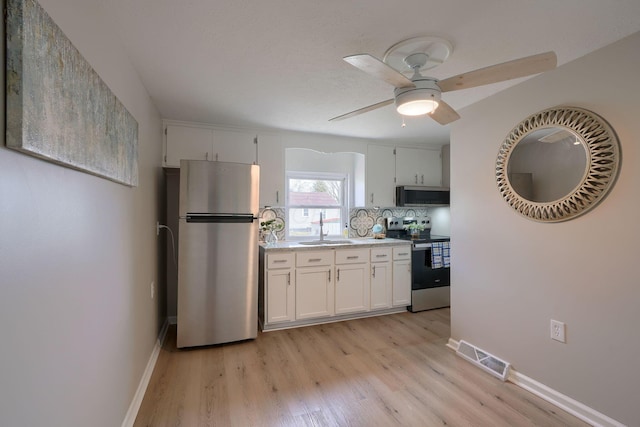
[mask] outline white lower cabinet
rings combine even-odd
[[[395,312],[410,304],[411,292],[411,245],[397,245],[399,246],[334,248],[307,250],[284,250],[272,251],[261,248],[260,263],[260,318],[264,330],[314,323],[316,318],[318,323],[340,317],[347,319],[377,311],[382,314]]]
[[[392,248],[381,248],[371,249],[371,261],[370,268],[371,272],[370,279],[370,309],[373,310],[390,308],[392,305],[392,289],[393,285],[392,260]]]
[[[335,287],[335,314],[344,314],[358,312],[368,311],[370,306],[369,253],[369,249],[347,249],[343,250],[336,250],[335,254],[336,258],[335,265],[336,276]]]
[[[296,286],[295,308],[296,320],[333,316],[334,312],[334,306],[333,265],[333,250],[325,250],[310,252],[305,251],[296,253],[296,272],[295,276]]]
[[[407,306],[411,305],[411,246],[394,248],[393,249],[393,281],[392,302],[393,306]]]
[[[294,267],[294,253],[275,253],[267,255],[267,269],[265,275],[265,320],[267,324],[295,321],[295,279],[293,267]]]

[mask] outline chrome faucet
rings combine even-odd
[[[320,231],[319,229],[320,235],[319,240],[322,241],[324,241],[325,234],[324,236],[323,231],[323,216],[321,211],[320,213],[320,218],[319,223]]]

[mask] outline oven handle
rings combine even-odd
[[[430,243],[417,243],[413,245],[413,250],[415,251],[420,250],[424,250],[432,247],[432,244]]]

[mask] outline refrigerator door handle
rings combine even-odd
[[[257,219],[253,214],[237,214],[215,213],[187,213],[185,218],[187,223],[250,223]]]

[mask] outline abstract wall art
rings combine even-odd
[[[7,0],[6,43],[6,143],[7,147],[53,162],[130,186],[138,186],[137,146],[138,142],[138,124],[134,118],[39,4],[34,0]]]

